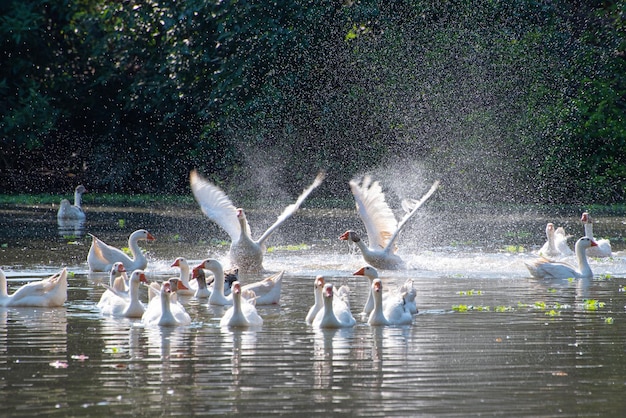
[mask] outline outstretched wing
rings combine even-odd
[[[241,232],[236,209],[231,201],[224,191],[201,176],[196,170],[192,170],[190,174],[190,185],[195,198],[199,204],[203,213],[210,219],[215,222],[226,231],[233,241],[239,239]]]
[[[410,209],[410,211],[404,215],[404,216],[398,224],[398,226],[395,232],[390,239],[388,245],[391,245],[397,238],[400,232],[406,224],[408,220],[412,218],[420,207],[424,204],[437,189],[439,185],[439,181],[435,181],[429,190],[420,200],[416,201],[404,202],[402,206],[406,209]]]
[[[316,177],[313,183],[301,193],[296,202],[286,207],[281,214],[274,223],[274,224],[269,227],[258,240],[257,242],[262,245],[280,225],[297,211],[301,205],[313,190],[317,188],[322,182],[326,176],[325,172],[319,172]]]
[[[365,176],[360,183],[353,179],[349,183],[356,204],[357,210],[365,226],[368,237],[368,243],[370,248],[375,249],[383,249],[388,245],[389,241],[397,227],[397,222],[393,213],[385,200],[385,196],[378,181],[372,182],[371,176]]]

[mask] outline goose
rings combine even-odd
[[[74,195],[74,205],[71,204],[68,199],[62,199],[57,213],[57,220],[63,221],[64,220],[84,220],[86,216],[81,206],[82,194],[87,192],[86,188],[82,185],[80,185],[75,188]]]
[[[571,236],[567,236],[563,227],[555,228],[553,223],[547,223],[546,228],[546,234],[547,240],[546,242],[539,251],[539,255],[548,257],[567,256],[574,254],[567,244],[567,239]]]
[[[335,299],[335,290],[332,284],[326,283],[323,288],[322,294],[323,298],[323,308],[317,314],[312,325],[318,328],[340,328],[351,327],[355,325],[356,321],[351,312],[349,303],[347,298],[349,290],[343,291],[348,287],[342,286],[337,292],[337,299]]]
[[[317,276],[314,282],[314,304],[309,310],[305,319],[307,324],[312,324],[317,314],[323,307],[323,299],[322,292],[324,285],[325,279],[321,276]]]
[[[418,313],[418,309],[416,305],[416,291],[414,288],[412,279],[407,279],[400,287],[390,292],[383,293],[383,300],[385,301],[389,295],[401,296],[408,311],[412,314]],[[373,311],[374,307],[374,296],[371,285],[372,285],[373,281],[379,277],[376,269],[370,266],[365,266],[353,273],[353,275],[359,276],[363,276],[369,279],[370,285],[370,289],[367,300],[362,312],[367,315]]]
[[[190,283],[190,269],[189,265],[187,261],[184,257],[177,257],[171,265],[171,267],[178,267],[180,270],[179,279],[185,289],[180,289],[175,292],[182,296],[194,296],[198,288],[198,283]]]
[[[242,291],[253,291],[256,296],[256,305],[264,305],[279,304],[280,298],[284,271],[280,271],[262,280],[242,286]],[[206,259],[193,269],[206,269],[211,271],[214,275],[213,289],[209,298],[209,304],[214,305],[232,305],[232,294],[226,296],[224,293],[224,271],[220,262],[215,259]]]
[[[186,311],[184,307],[178,302],[173,302],[170,298],[174,291],[171,279],[162,283],[158,297],[154,297],[150,302],[148,307],[142,316],[142,322],[146,325],[170,326],[187,325],[191,323],[190,315]],[[181,282],[176,279],[176,286]]]
[[[151,284],[149,291],[152,296],[145,311],[142,316],[142,322],[147,325],[158,325],[165,326],[186,325],[191,323],[191,319],[184,307],[177,299],[176,294],[181,290],[187,289],[178,278],[171,278],[164,281],[160,286],[155,283]]]
[[[197,283],[197,288],[194,294],[194,298],[209,298],[211,294],[211,290],[207,286],[205,273],[203,268],[194,268],[192,274],[192,279],[195,279]]]
[[[369,315],[368,324],[372,326],[381,325],[407,325],[412,323],[412,314],[407,307],[403,298],[397,294],[393,294],[383,300],[383,288],[382,281],[377,278],[372,281],[371,290],[374,301],[374,308]]]
[[[342,240],[354,242],[361,251],[364,260],[369,264],[377,268],[393,270],[406,268],[405,263],[396,253],[396,241],[402,229],[429,197],[435,192],[439,185],[439,181],[435,182],[424,196],[419,201],[411,200],[402,202],[406,213],[399,223],[385,200],[385,196],[378,181],[372,182],[371,176],[365,176],[361,182],[353,179],[349,183],[356,205],[359,214],[365,226],[369,242],[369,246],[364,243],[359,235],[353,230],[346,231],[338,238]]]
[[[258,314],[254,303],[255,299],[254,291],[245,291],[239,282],[235,281],[232,286],[232,291],[233,305],[227,309],[220,321],[220,327],[242,327],[259,326],[263,324],[263,320]],[[242,294],[247,292],[248,294],[242,299]]]
[[[587,251],[587,255],[591,257],[612,257],[612,248],[609,239],[598,239],[596,240],[593,236],[593,222],[588,212],[584,212],[581,217],[581,220],[584,226],[585,236],[592,239],[596,242],[597,246],[588,248]]]
[[[586,252],[587,248],[598,246],[594,240],[588,237],[582,237],[575,243],[575,251],[578,263],[578,269],[565,263],[550,260],[542,257],[530,263],[525,263],[532,276],[536,278],[555,279],[582,278],[593,278],[593,273],[588,262]]]
[[[141,318],[145,311],[145,307],[139,299],[139,289],[140,283],[148,284],[144,271],[140,269],[136,269],[132,273],[129,279],[129,289],[128,296],[122,293],[118,294],[113,288],[109,288],[116,296],[109,299],[109,303],[98,307],[103,315],[120,316],[128,318]]]
[[[60,307],[67,301],[67,269],[63,268],[57,273],[45,279],[41,280],[28,282],[17,289],[12,294],[8,294],[7,289],[7,281],[4,271],[0,270],[0,306],[13,307]]]
[[[128,245],[133,257],[132,259],[121,250],[105,243],[92,234],[90,234],[92,238],[92,242],[87,259],[90,271],[94,272],[109,271],[114,263],[119,261],[122,262],[127,270],[145,269],[147,266],[147,260],[138,244],[139,240],[152,241],[156,239],[145,229],[141,229],[133,232],[129,237]]]
[[[321,184],[325,176],[323,172],[319,173],[312,184],[300,194],[296,202],[286,207],[274,223],[256,240],[252,239],[250,227],[243,209],[235,207],[228,196],[217,186],[200,176],[194,169],[190,174],[190,185],[195,198],[199,204],[203,213],[227,232],[231,239],[231,244],[229,254],[230,262],[244,273],[264,271],[263,264],[263,257],[265,250],[265,242],[280,225],[295,213],[311,192]]]
[[[108,286],[103,286],[107,288],[102,295],[97,305],[99,308],[110,303],[112,299],[119,297],[129,298],[128,278],[126,274],[126,270],[122,262],[115,262],[110,271],[109,282]]]

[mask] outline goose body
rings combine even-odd
[[[309,187],[305,189],[294,203],[286,207],[274,223],[256,240],[251,237],[251,230],[243,209],[235,207],[224,191],[199,175],[194,169],[190,175],[190,183],[192,191],[204,214],[227,232],[231,239],[231,243],[229,255],[231,263],[245,273],[263,271],[263,259],[266,241],[281,224],[294,214],[312,191],[320,185],[325,175],[321,172]]]
[[[227,309],[220,321],[220,327],[238,327],[243,328],[253,326],[259,326],[263,324],[263,320],[258,314],[254,303],[255,299],[254,291],[246,291],[249,293],[245,298],[241,296],[245,292],[239,282],[235,281],[233,284],[232,289],[233,305]]]
[[[63,305],[67,299],[67,269],[63,268],[61,271],[45,279],[36,281],[32,281],[23,285],[11,294],[8,294],[6,277],[4,272],[0,268],[0,306],[13,307],[59,307]]]
[[[130,296],[129,294],[128,279],[124,265],[120,262],[115,262],[110,271],[109,284],[107,288],[101,297],[97,305],[101,310],[103,306],[110,304],[112,299],[113,300],[118,297],[123,297],[128,299]]]
[[[609,239],[595,239],[593,235],[593,222],[588,212],[584,212],[581,217],[581,220],[584,226],[585,236],[590,238],[596,242],[597,246],[590,247],[586,251],[588,256],[593,257],[597,257],[601,258],[606,257],[612,257],[612,248]]]
[[[242,292],[252,291],[256,294],[255,299],[256,305],[267,305],[279,303],[284,271],[281,271],[262,280],[242,286]],[[233,303],[232,294],[224,295],[224,271],[220,261],[213,259],[206,259],[193,269],[206,269],[211,271],[214,275],[213,288],[209,297],[209,304],[216,305],[230,305]]]
[[[61,200],[59,208],[57,212],[57,220],[63,221],[66,220],[75,220],[73,221],[85,220],[86,216],[81,206],[82,194],[86,192],[86,188],[82,185],[76,187],[74,194],[74,202],[73,206],[66,198]]]
[[[160,288],[159,296],[153,297],[142,317],[142,321],[145,325],[172,326],[187,325],[191,323],[190,315],[186,311],[183,305],[176,301],[171,301],[171,295],[175,292],[172,284],[172,280],[168,280],[163,282]],[[176,279],[176,287],[180,283]]]
[[[408,325],[412,323],[412,315],[405,303],[401,295],[393,294],[383,300],[382,283],[380,279],[377,278],[372,281],[371,287],[374,301],[374,308],[369,315],[368,322],[369,325]]]
[[[562,227],[555,228],[553,223],[547,223],[546,228],[546,234],[547,240],[539,251],[539,255],[546,257],[570,256],[575,253],[568,247],[567,240],[569,237],[565,232],[564,228]]]
[[[351,327],[355,325],[356,321],[351,312],[349,302],[347,298],[348,294],[345,290],[345,286],[340,287],[337,293],[337,297],[335,297],[335,291],[332,284],[326,282],[322,291],[323,301],[323,308],[317,314],[312,325],[319,328],[340,328]]]
[[[177,257],[174,261],[170,267],[178,267],[180,270],[179,279],[185,289],[180,289],[175,292],[181,296],[194,296],[198,289],[198,282],[190,283],[190,269],[189,265],[187,261],[184,257]]]
[[[105,243],[95,236],[91,234],[92,242],[87,259],[90,271],[94,272],[109,271],[115,262],[122,262],[127,270],[145,269],[147,266],[147,260],[138,244],[139,240],[153,241],[155,239],[147,230],[141,229],[134,232],[129,236],[128,243],[129,248],[134,258],[130,257],[121,250]]]
[[[114,295],[109,299],[107,304],[99,305],[100,310],[103,315],[119,316],[129,318],[141,318],[146,309],[143,304],[139,299],[139,289],[140,283],[148,283],[144,271],[137,268],[131,275],[129,279],[129,288],[128,295],[124,294],[118,294],[113,288],[109,288]]]
[[[408,311],[412,314],[418,313],[418,309],[416,303],[416,291],[413,285],[413,279],[407,279],[401,286],[391,291],[382,293],[383,301],[386,301],[389,296],[396,297],[400,297],[403,301],[404,305]],[[372,286],[374,280],[379,277],[376,269],[370,266],[365,266],[354,273],[352,275],[363,276],[369,279],[370,289],[366,303],[363,309],[363,314],[369,315],[374,310],[374,294]]]
[[[597,245],[591,238],[586,237],[582,237],[575,243],[575,251],[578,263],[577,268],[566,263],[550,260],[542,257],[535,261],[525,264],[532,276],[536,278],[551,279],[586,278],[593,278],[593,273],[588,262],[586,252],[587,248],[593,247]]]
[[[355,231],[349,230],[340,236],[340,240],[353,241],[360,250],[365,261],[376,268],[393,270],[406,268],[405,262],[396,253],[396,242],[399,235],[406,224],[423,204],[438,188],[439,182],[435,182],[427,193],[418,201],[411,200],[403,202],[403,207],[406,212],[402,219],[398,222],[386,201],[385,196],[378,181],[372,182],[371,177],[367,176],[360,182],[352,179],[349,183],[359,215],[364,223],[370,245],[366,245]]]

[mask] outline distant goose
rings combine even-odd
[[[76,187],[74,194],[74,202],[73,206],[67,199],[62,199],[57,213],[57,219],[62,221],[65,220],[85,220],[86,216],[81,206],[82,194],[87,192],[86,188],[82,184]]]
[[[439,182],[435,182],[430,189],[419,201],[411,200],[406,200],[402,203],[406,213],[398,223],[393,213],[385,200],[385,196],[378,181],[372,182],[371,177],[367,176],[360,182],[353,180],[349,182],[355,201],[358,212],[365,226],[368,238],[369,245],[365,244],[355,231],[349,230],[340,235],[340,239],[354,242],[360,249],[364,260],[369,264],[379,269],[386,269],[393,270],[406,268],[404,261],[396,253],[396,241],[400,233],[406,224],[423,204],[438,188]]]
[[[232,240],[229,254],[231,263],[243,273],[264,271],[262,263],[265,250],[265,242],[280,225],[297,211],[300,206],[312,191],[320,185],[325,177],[324,173],[319,173],[313,183],[306,189],[302,193],[294,203],[286,207],[276,221],[256,240],[251,238],[251,230],[243,209],[235,207],[224,191],[199,175],[195,169],[190,174],[190,183],[192,191],[204,214],[226,231]]]
[[[547,257],[569,256],[575,253],[568,247],[567,240],[570,236],[567,235],[563,227],[555,228],[553,223],[547,223],[546,228],[546,234],[547,240],[539,251],[539,255]]]
[[[590,238],[596,242],[597,246],[588,248],[587,251],[587,255],[591,257],[612,257],[612,248],[609,239],[595,239],[593,235],[593,222],[591,217],[588,212],[584,212],[581,217],[581,220],[584,226],[585,236]]]

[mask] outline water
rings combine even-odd
[[[194,208],[91,208],[84,229],[75,234],[59,233],[52,208],[2,207],[0,226],[0,259],[12,290],[30,277],[46,276],[66,265],[73,274],[66,305],[57,309],[0,308],[0,397],[4,414],[12,416],[191,415],[255,415],[448,416],[489,415],[564,416],[621,416],[626,410],[626,291],[626,263],[618,243],[616,258],[592,261],[595,280],[547,282],[530,279],[524,266],[533,243],[542,245],[546,216],[534,211],[492,216],[424,215],[402,238],[402,252],[413,270],[380,273],[387,288],[413,277],[420,310],[411,327],[371,327],[361,321],[351,330],[321,331],[307,326],[303,320],[312,301],[313,278],[322,273],[328,281],[351,286],[353,312],[359,313],[366,299],[367,281],[350,274],[363,265],[359,255],[336,238],[347,227],[362,227],[351,211],[303,210],[271,242],[282,246],[266,255],[266,269],[286,270],[280,306],[258,307],[265,324],[256,331],[228,331],[218,327],[223,309],[189,298],[186,305],[194,323],[174,329],[145,328],[133,320],[102,317],[96,308],[106,276],[87,274],[86,256],[91,238],[83,234],[88,231],[111,243],[122,246],[132,230],[144,226],[157,237],[156,243],[141,243],[150,255],[149,276],[152,281],[177,274],[169,265],[178,255],[196,261],[208,256],[224,259],[227,249],[219,241],[224,236]],[[595,233],[620,238],[625,228],[620,219],[602,219]],[[276,214],[250,211],[250,223],[268,225]],[[550,220],[567,226],[572,234],[583,227],[565,216]],[[511,252],[510,245],[524,245],[523,253]]]

